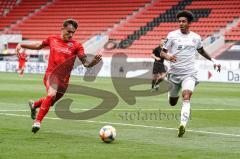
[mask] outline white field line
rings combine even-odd
[[[171,111],[182,110],[180,109],[174,109],[176,108],[168,109],[145,109],[138,108],[134,109],[113,109],[110,111]],[[190,109],[193,111],[240,111],[240,109],[224,109],[220,108],[212,109],[198,108],[200,109]],[[0,108],[0,112],[27,112],[31,110],[28,109],[3,109],[1,110]],[[81,109],[75,108],[73,109],[69,109],[72,111],[87,111],[92,109]],[[105,109],[94,109],[97,110],[107,110]],[[55,111],[54,109],[50,109],[50,111]]]
[[[79,122],[97,123],[103,124],[118,125],[123,126],[138,127],[145,128],[160,129],[169,130],[173,130],[175,131],[179,129],[166,127],[156,126],[141,125],[133,124],[122,123],[108,122],[100,121],[84,120],[75,120]],[[240,137],[240,134],[233,134],[217,132],[204,131],[198,130],[187,129],[188,132],[199,133],[204,134],[208,134],[224,136],[239,137]],[[10,116],[25,117],[29,118],[29,115],[14,114],[8,113],[0,113],[0,115]],[[55,120],[62,120],[64,119],[49,117],[45,117],[46,119]]]

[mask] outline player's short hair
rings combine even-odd
[[[67,27],[69,24],[73,25],[73,26],[76,30],[78,28],[78,24],[76,20],[72,19],[66,19],[63,24],[63,27]]]
[[[188,20],[188,22],[192,22],[194,18],[194,14],[190,11],[186,10],[181,10],[183,11],[179,11],[177,14],[177,18],[179,19],[181,17],[186,17]]]

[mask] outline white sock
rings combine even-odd
[[[186,125],[189,119],[190,115],[190,101],[188,100],[184,100],[183,103],[181,113],[181,118],[180,125],[184,125],[182,126],[186,127]]]

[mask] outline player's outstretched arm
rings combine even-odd
[[[196,50],[200,53],[198,54],[200,54],[207,59],[213,62],[214,68],[215,70],[217,67],[217,71],[220,72],[221,70],[221,64],[218,63],[217,60],[216,61],[213,57],[212,59],[211,57],[203,48],[203,47],[200,48]]]
[[[160,57],[161,57],[167,60],[172,62],[176,62],[176,56],[169,54],[168,54],[166,49],[162,49],[161,54],[160,52]]]
[[[17,54],[21,52],[20,51],[22,48],[27,49],[35,50],[39,50],[45,47],[42,43],[43,42],[36,42],[38,43],[26,44],[22,43],[22,44],[19,43],[16,47],[15,51]]]
[[[81,61],[85,68],[86,67],[92,67],[99,63],[102,59],[102,55],[96,55],[90,63],[87,59],[87,56],[81,57],[83,58],[80,58]]]
[[[200,53],[198,54],[200,54],[207,59],[211,61],[211,57],[210,56],[203,48],[203,47],[200,48],[196,50]]]

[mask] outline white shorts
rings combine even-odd
[[[179,75],[169,74],[168,77],[168,79],[172,86],[169,91],[168,96],[171,97],[178,97],[179,95],[180,90],[182,87],[182,91],[186,90],[190,90],[192,93],[194,90],[195,86],[198,82],[196,76],[194,75]]]

